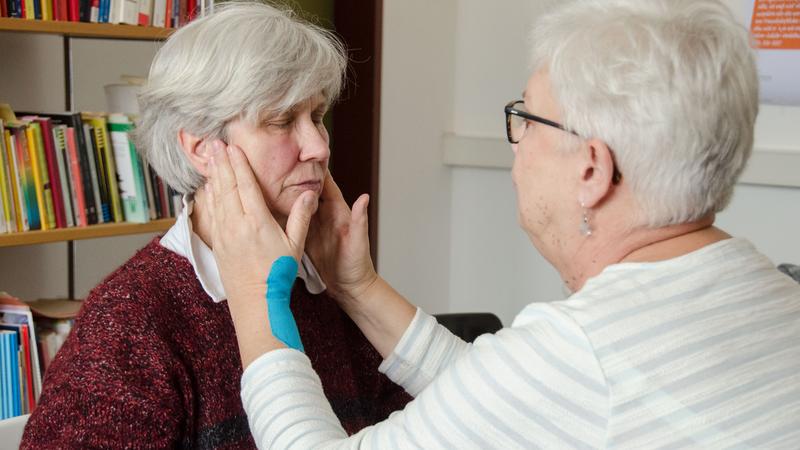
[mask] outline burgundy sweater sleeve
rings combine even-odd
[[[47,372],[42,395],[26,426],[21,447],[25,449],[120,448],[169,448],[181,445],[182,401],[175,386],[169,348],[159,336],[155,321],[147,311],[143,301],[132,296],[133,289],[114,288],[113,283],[93,292],[84,305],[73,330]]]

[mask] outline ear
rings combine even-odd
[[[209,177],[208,165],[211,155],[211,150],[210,143],[198,137],[183,129],[178,131],[178,140],[184,153],[191,164],[199,173],[205,177]]]
[[[596,206],[606,198],[613,191],[613,182],[614,164],[613,153],[605,143],[597,139],[590,139],[584,147],[580,150],[581,170],[579,183],[579,196],[578,201],[582,203],[585,208],[592,208]]]

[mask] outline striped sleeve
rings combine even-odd
[[[380,365],[379,370],[395,383],[403,387],[410,395],[415,396],[431,383],[433,379],[459,357],[467,352],[470,345],[451,333],[437,322],[435,318],[425,313],[418,308],[414,318],[393,351]]]
[[[578,326],[569,317],[544,304],[537,319],[515,328],[505,329],[494,335],[485,335],[439,369],[434,365],[429,383],[403,411],[394,413],[385,421],[347,438],[325,398],[319,380],[305,355],[292,349],[268,352],[247,368],[242,380],[242,397],[254,437],[261,448],[359,448],[363,449],[396,448],[481,448],[595,448],[604,446],[608,419],[608,393],[604,379],[588,341]],[[411,358],[425,367],[425,357]]]

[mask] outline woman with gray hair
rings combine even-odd
[[[261,448],[674,448],[693,447],[798,448],[800,434],[800,288],[743,238],[734,238],[713,226],[715,215],[726,206],[751,151],[758,104],[756,69],[747,34],[719,0],[587,0],[566,3],[542,17],[533,29],[532,71],[522,98],[505,106],[507,136],[514,152],[513,175],[520,224],[537,250],[556,268],[573,294],[561,302],[533,303],[522,310],[510,328],[478,338],[472,346],[460,340],[392,289],[372,268],[367,243],[365,197],[348,209],[329,178],[319,200],[322,235],[310,215],[318,201],[314,192],[303,194],[292,212],[286,232],[269,219],[242,152],[234,146],[214,154],[210,182],[215,204],[213,247],[226,286],[246,368],[242,380],[242,394],[250,425]],[[265,311],[282,298],[272,287],[292,280],[280,271],[301,254],[309,222],[312,226],[307,249],[339,302],[385,359],[380,369],[416,398],[385,421],[348,438],[335,419],[307,357],[264,330],[273,324]]]
[[[90,293],[65,344],[48,371],[41,399],[26,427],[22,448],[255,448],[238,391],[242,365],[237,349],[237,338],[225,300],[227,296],[210,248],[211,205],[203,190],[211,148],[223,141],[240,146],[256,173],[253,179],[272,215],[284,224],[292,204],[304,191],[321,192],[329,158],[328,137],[322,118],[340,90],[346,62],[343,46],[326,31],[300,20],[287,10],[256,3],[238,3],[220,7],[214,14],[191,23],[174,33],[158,52],[140,98],[141,114],[136,137],[144,157],[165,181],[184,195],[184,209],[164,237],[155,239]],[[299,281],[291,292],[298,342],[312,360],[339,420],[351,434],[384,418],[411,398],[377,371],[381,359],[356,326],[326,293],[326,287],[308,258],[301,258]]]

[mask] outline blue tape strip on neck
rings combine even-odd
[[[273,335],[288,347],[304,352],[298,329],[290,308],[291,291],[298,271],[298,265],[295,259],[289,256],[282,256],[273,263],[267,281],[267,292],[266,297],[268,309],[268,317]]]

